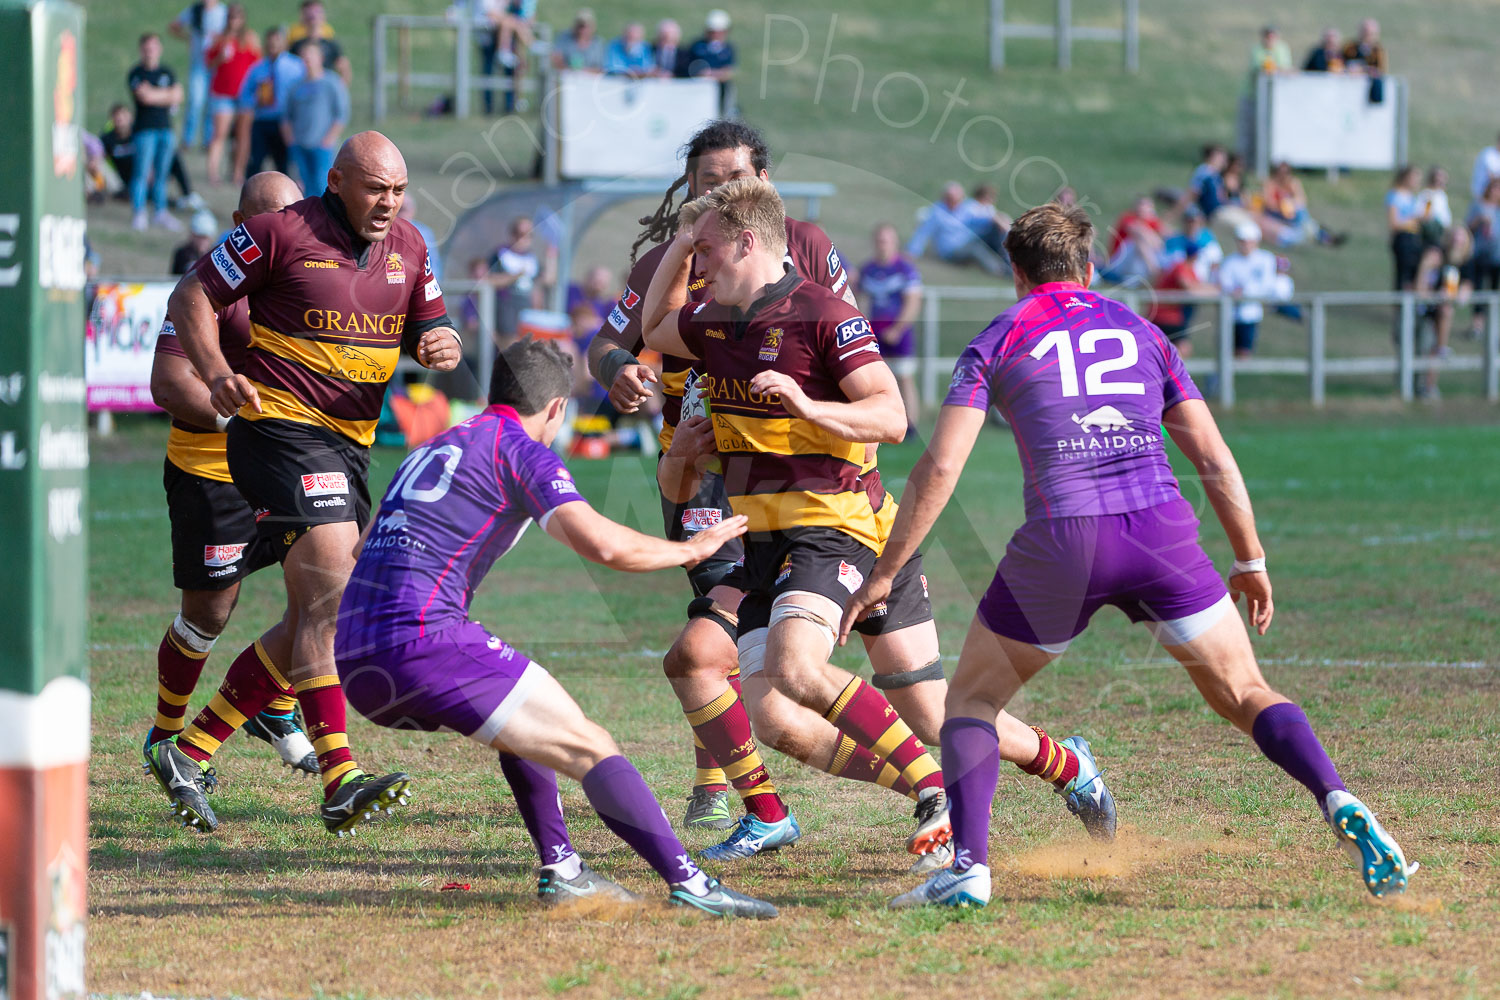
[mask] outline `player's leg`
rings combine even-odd
[[[237,600],[238,582],[223,590],[182,590],[180,612],[166,630],[157,652],[158,683],[155,721],[145,740],[145,748],[182,732],[187,706],[211,651],[225,628]]]
[[[1211,708],[1255,740],[1264,755],[1309,790],[1341,843],[1355,861],[1370,892],[1376,896],[1403,892],[1416,864],[1408,865],[1399,844],[1388,835],[1369,808],[1350,794],[1300,707],[1271,688],[1260,672],[1243,622],[1226,595],[1221,601],[1196,614],[1154,625],[1153,630],[1166,650],[1183,665]]]

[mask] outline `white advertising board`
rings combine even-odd
[[[625,176],[676,177],[682,168],[676,156],[681,146],[706,122],[719,116],[720,101],[719,83],[706,79],[678,80],[637,80],[571,71],[561,73],[557,96],[560,163],[560,174],[564,179],[613,178]]]
[[[1284,160],[1297,167],[1393,170],[1400,163],[1404,141],[1405,81],[1387,77],[1382,82],[1384,93],[1381,103],[1370,102],[1371,84],[1369,77],[1322,73],[1278,74],[1265,79],[1269,101],[1267,161],[1271,164]]]

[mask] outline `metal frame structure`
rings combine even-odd
[[[1056,0],[1056,18],[1054,24],[1031,24],[1007,23],[1005,19],[1005,0],[989,0],[989,59],[991,71],[1005,68],[1005,42],[1010,38],[1055,40],[1057,48],[1057,68],[1068,71],[1072,64],[1072,44],[1077,41],[1121,42],[1123,49],[1124,68],[1131,73],[1139,71],[1139,0],[1123,0],[1123,24],[1121,29],[1074,25],[1072,19],[1072,0]]]
[[[403,100],[412,86],[452,89],[454,93],[454,115],[461,119],[471,116],[473,91],[508,92],[518,83],[513,76],[476,74],[472,66],[475,32],[483,29],[469,16],[378,14],[373,17],[372,36],[372,117],[377,124],[389,115],[388,87],[395,85]],[[412,30],[455,32],[457,37],[453,55],[454,67],[451,73],[416,73],[410,69],[411,53],[410,39]],[[546,56],[550,50],[550,25],[538,25],[538,37],[531,53],[534,65],[544,72],[551,70]],[[389,36],[394,30],[398,40],[397,67],[393,70],[388,67]]]

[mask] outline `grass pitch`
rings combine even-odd
[[[713,869],[735,886],[774,899],[782,919],[758,925],[708,921],[660,906],[558,916],[533,900],[532,852],[492,754],[455,737],[389,733],[351,717],[351,743],[366,768],[407,769],[416,779],[413,805],[351,842],[330,838],[316,818],[316,785],[287,776],[261,744],[236,736],[218,756],[220,832],[205,836],[174,827],[157,786],[140,772],[138,746],[153,711],[155,646],[175,610],[160,473],[165,424],[134,424],[97,451],[92,480],[91,631],[94,704],[89,987],[103,994],[274,997],[985,997],[1493,995],[1500,968],[1492,945],[1500,917],[1500,747],[1500,662],[1494,653],[1500,568],[1493,498],[1500,486],[1495,427],[1456,425],[1390,410],[1349,417],[1242,417],[1225,427],[1250,483],[1276,587],[1278,618],[1257,648],[1271,682],[1304,706],[1346,779],[1423,867],[1406,898],[1380,905],[1369,898],[1302,789],[1258,756],[1250,742],[1206,710],[1185,676],[1111,610],[1014,707],[1024,719],[1091,739],[1120,804],[1123,835],[1108,849],[1090,844],[1056,798],[1035,780],[1005,768],[992,829],[995,899],[987,911],[890,913],[884,901],[906,888],[908,802],[875,787],[833,780],[770,752],[767,761],[808,835],[781,855]],[[678,624],[686,588],[676,573],[634,579],[593,568],[533,531],[485,583],[474,614],[553,671],[639,766],[676,822],[692,770],[687,732],[658,664]],[[1021,515],[1019,470],[1008,434],[987,431],[927,557],[945,653],[955,654],[978,594]],[[640,459],[573,463],[581,489],[605,513],[656,530],[656,499]],[[576,785],[564,781],[563,796],[579,848],[607,875],[659,897],[655,877],[594,819]],[[191,707],[202,706],[233,655],[281,611],[276,570],[253,577]],[[888,447],[882,464],[896,492],[918,449]],[[401,456],[377,451],[371,476],[377,495]],[[1203,536],[1221,566],[1229,553],[1211,521]]]

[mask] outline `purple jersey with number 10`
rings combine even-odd
[[[1169,463],[1161,433],[1163,412],[1186,399],[1202,399],[1174,348],[1159,329],[1123,305],[1070,282],[1043,283],[995,320],[966,348],[958,362],[945,404],[985,409],[996,405],[1013,429],[1025,473],[1026,512],[1029,519],[1123,514],[1177,499],[1181,494]]]
[[[336,654],[340,661],[399,645],[467,621],[472,593],[497,560],[515,544],[533,519],[543,523],[556,506],[583,500],[566,468],[551,450],[528,436],[514,408],[497,405],[431,439],[404,459],[386,493],[343,596],[336,638]]]

